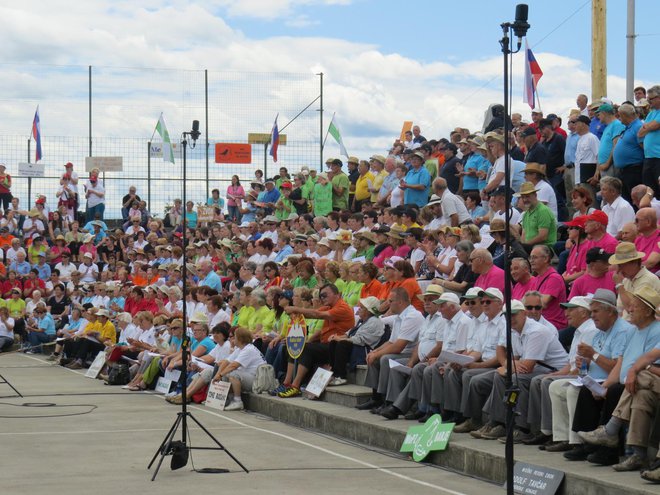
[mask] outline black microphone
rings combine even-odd
[[[515,17],[515,21],[512,26],[514,33],[518,38],[518,43],[520,47],[522,39],[526,34],[530,26],[528,22],[528,4],[518,4],[516,7]]]
[[[195,142],[199,137],[201,133],[200,134],[199,127],[199,121],[197,120],[193,120],[192,125],[192,130],[190,134],[193,141]]]

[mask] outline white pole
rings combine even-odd
[[[627,51],[626,74],[626,99],[630,101],[634,101],[634,79],[635,57],[635,0],[627,0],[627,32],[626,37]]]

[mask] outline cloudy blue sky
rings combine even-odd
[[[391,0],[213,0],[194,2],[179,0],[88,0],[73,7],[69,0],[25,0],[0,6],[4,26],[0,33],[3,50],[0,60],[0,113],[0,134],[14,133],[28,127],[36,104],[40,104],[44,135],[86,135],[87,65],[95,65],[95,136],[150,136],[160,111],[167,112],[171,135],[179,133],[200,110],[193,101],[202,87],[196,74],[171,69],[252,72],[289,72],[301,75],[295,85],[274,84],[252,91],[265,97],[223,99],[221,112],[232,122],[243,122],[267,132],[277,111],[285,122],[315,96],[315,73],[325,73],[324,97],[327,119],[336,112],[349,152],[360,155],[383,151],[398,134],[403,120],[415,120],[428,138],[444,136],[455,126],[479,129],[487,105],[501,100],[500,22],[513,20],[516,2],[507,0],[419,0],[411,3]],[[590,1],[580,0],[530,1],[528,40],[545,74],[539,85],[542,109],[566,115],[579,92],[590,93]],[[637,0],[637,82],[648,86],[659,81],[655,50],[660,30],[652,21],[660,16],[660,1]],[[618,102],[625,98],[625,0],[608,1],[608,96]],[[530,112],[522,102],[522,54],[514,58],[513,111]],[[223,124],[219,119],[208,126],[212,138],[235,138],[247,129]],[[307,137],[318,131],[313,125],[314,106],[310,109],[308,129],[289,129]],[[166,70],[133,72],[120,67],[146,67]],[[329,145],[328,154],[338,153]]]

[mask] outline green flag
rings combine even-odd
[[[340,133],[338,128],[335,124],[334,119],[334,115],[329,126],[328,133],[336,140],[340,147],[340,154],[349,157],[348,153],[344,144]]]
[[[164,162],[169,162],[174,164],[174,155],[173,150],[168,131],[165,124],[162,112],[156,126],[156,130],[161,137],[162,141],[162,154]]]

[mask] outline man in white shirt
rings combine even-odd
[[[599,138],[590,132],[589,127],[591,120],[588,116],[580,115],[575,122],[575,129],[579,137],[576,150],[575,163],[575,185],[582,183],[586,184],[586,180],[590,178],[594,175],[598,161],[598,154],[600,143]],[[592,190],[591,186],[587,186]]]
[[[472,319],[461,310],[460,300],[456,294],[447,291],[434,302],[439,305],[439,310],[445,322],[442,340],[442,351],[446,351],[463,354],[467,352],[468,342],[468,335],[472,326]],[[444,378],[447,370],[446,361],[437,360],[432,367],[434,369],[424,374],[425,381],[422,386],[422,394],[417,409],[425,413],[418,421],[423,422],[427,421],[432,415],[441,411],[444,407]],[[442,374],[438,368],[444,368]]]
[[[389,379],[390,370],[389,361],[407,358],[411,356],[417,342],[419,331],[424,323],[424,316],[412,306],[408,294],[404,288],[398,287],[391,291],[388,299],[391,316],[381,317],[383,323],[392,325],[392,331],[389,341],[367,354],[367,360],[368,370],[365,385],[372,387],[372,398],[367,402],[358,406],[359,410],[374,410],[374,413],[380,413],[383,405]]]
[[[382,411],[381,415],[388,419],[396,419],[399,415],[404,414],[409,410],[413,399],[410,395],[411,388],[415,391],[414,396],[421,390],[422,380],[424,372],[439,354],[442,349],[442,339],[446,322],[439,311],[440,305],[434,301],[444,292],[439,285],[431,284],[426,289],[425,293],[417,296],[424,301],[424,310],[427,314],[423,325],[419,333],[418,343],[410,357],[398,361],[406,366],[406,371],[412,367],[412,373],[403,372],[400,368],[396,368],[390,373],[387,390],[386,401],[392,404]]]
[[[546,181],[545,166],[534,162],[528,162],[524,170],[525,180],[531,182],[537,190],[537,199],[548,206],[556,217],[558,216],[558,210],[556,194],[552,186]]]
[[[511,306],[512,331],[517,334],[517,338],[513,339],[513,346],[514,358],[512,363],[515,368],[514,380],[519,388],[516,407],[516,428],[514,432],[514,442],[521,442],[526,436],[526,431],[529,427],[528,419],[529,389],[533,377],[549,371],[553,372],[565,366],[568,362],[568,356],[558,339],[557,331],[550,329],[527,317],[525,307],[521,301],[513,300]],[[507,413],[507,406],[502,400],[505,394],[506,366],[501,366],[496,372],[490,396],[483,409],[490,417],[490,430],[481,434],[481,438],[490,440],[504,438],[507,432],[504,426]]]
[[[440,176],[433,181],[433,187],[435,194],[441,198],[442,213],[444,219],[443,223],[450,226],[455,227],[471,219],[471,217],[464,203],[463,199],[449,191],[446,180]]]
[[[607,233],[620,240],[620,233],[626,223],[635,222],[635,212],[633,208],[621,195],[623,188],[621,180],[615,177],[603,177],[600,181],[601,193],[603,201],[601,207],[602,211],[607,214],[608,220]]]
[[[506,189],[503,185],[490,193],[490,204],[493,214],[492,219],[500,219],[505,221],[506,207]],[[510,218],[511,225],[518,225],[522,218],[521,212],[512,206],[510,209]]]
[[[61,256],[62,257],[62,261],[56,264],[55,269],[59,271],[60,276],[60,280],[67,283],[71,281],[71,274],[78,269],[74,264],[70,263],[70,254],[67,252],[63,252]]]

